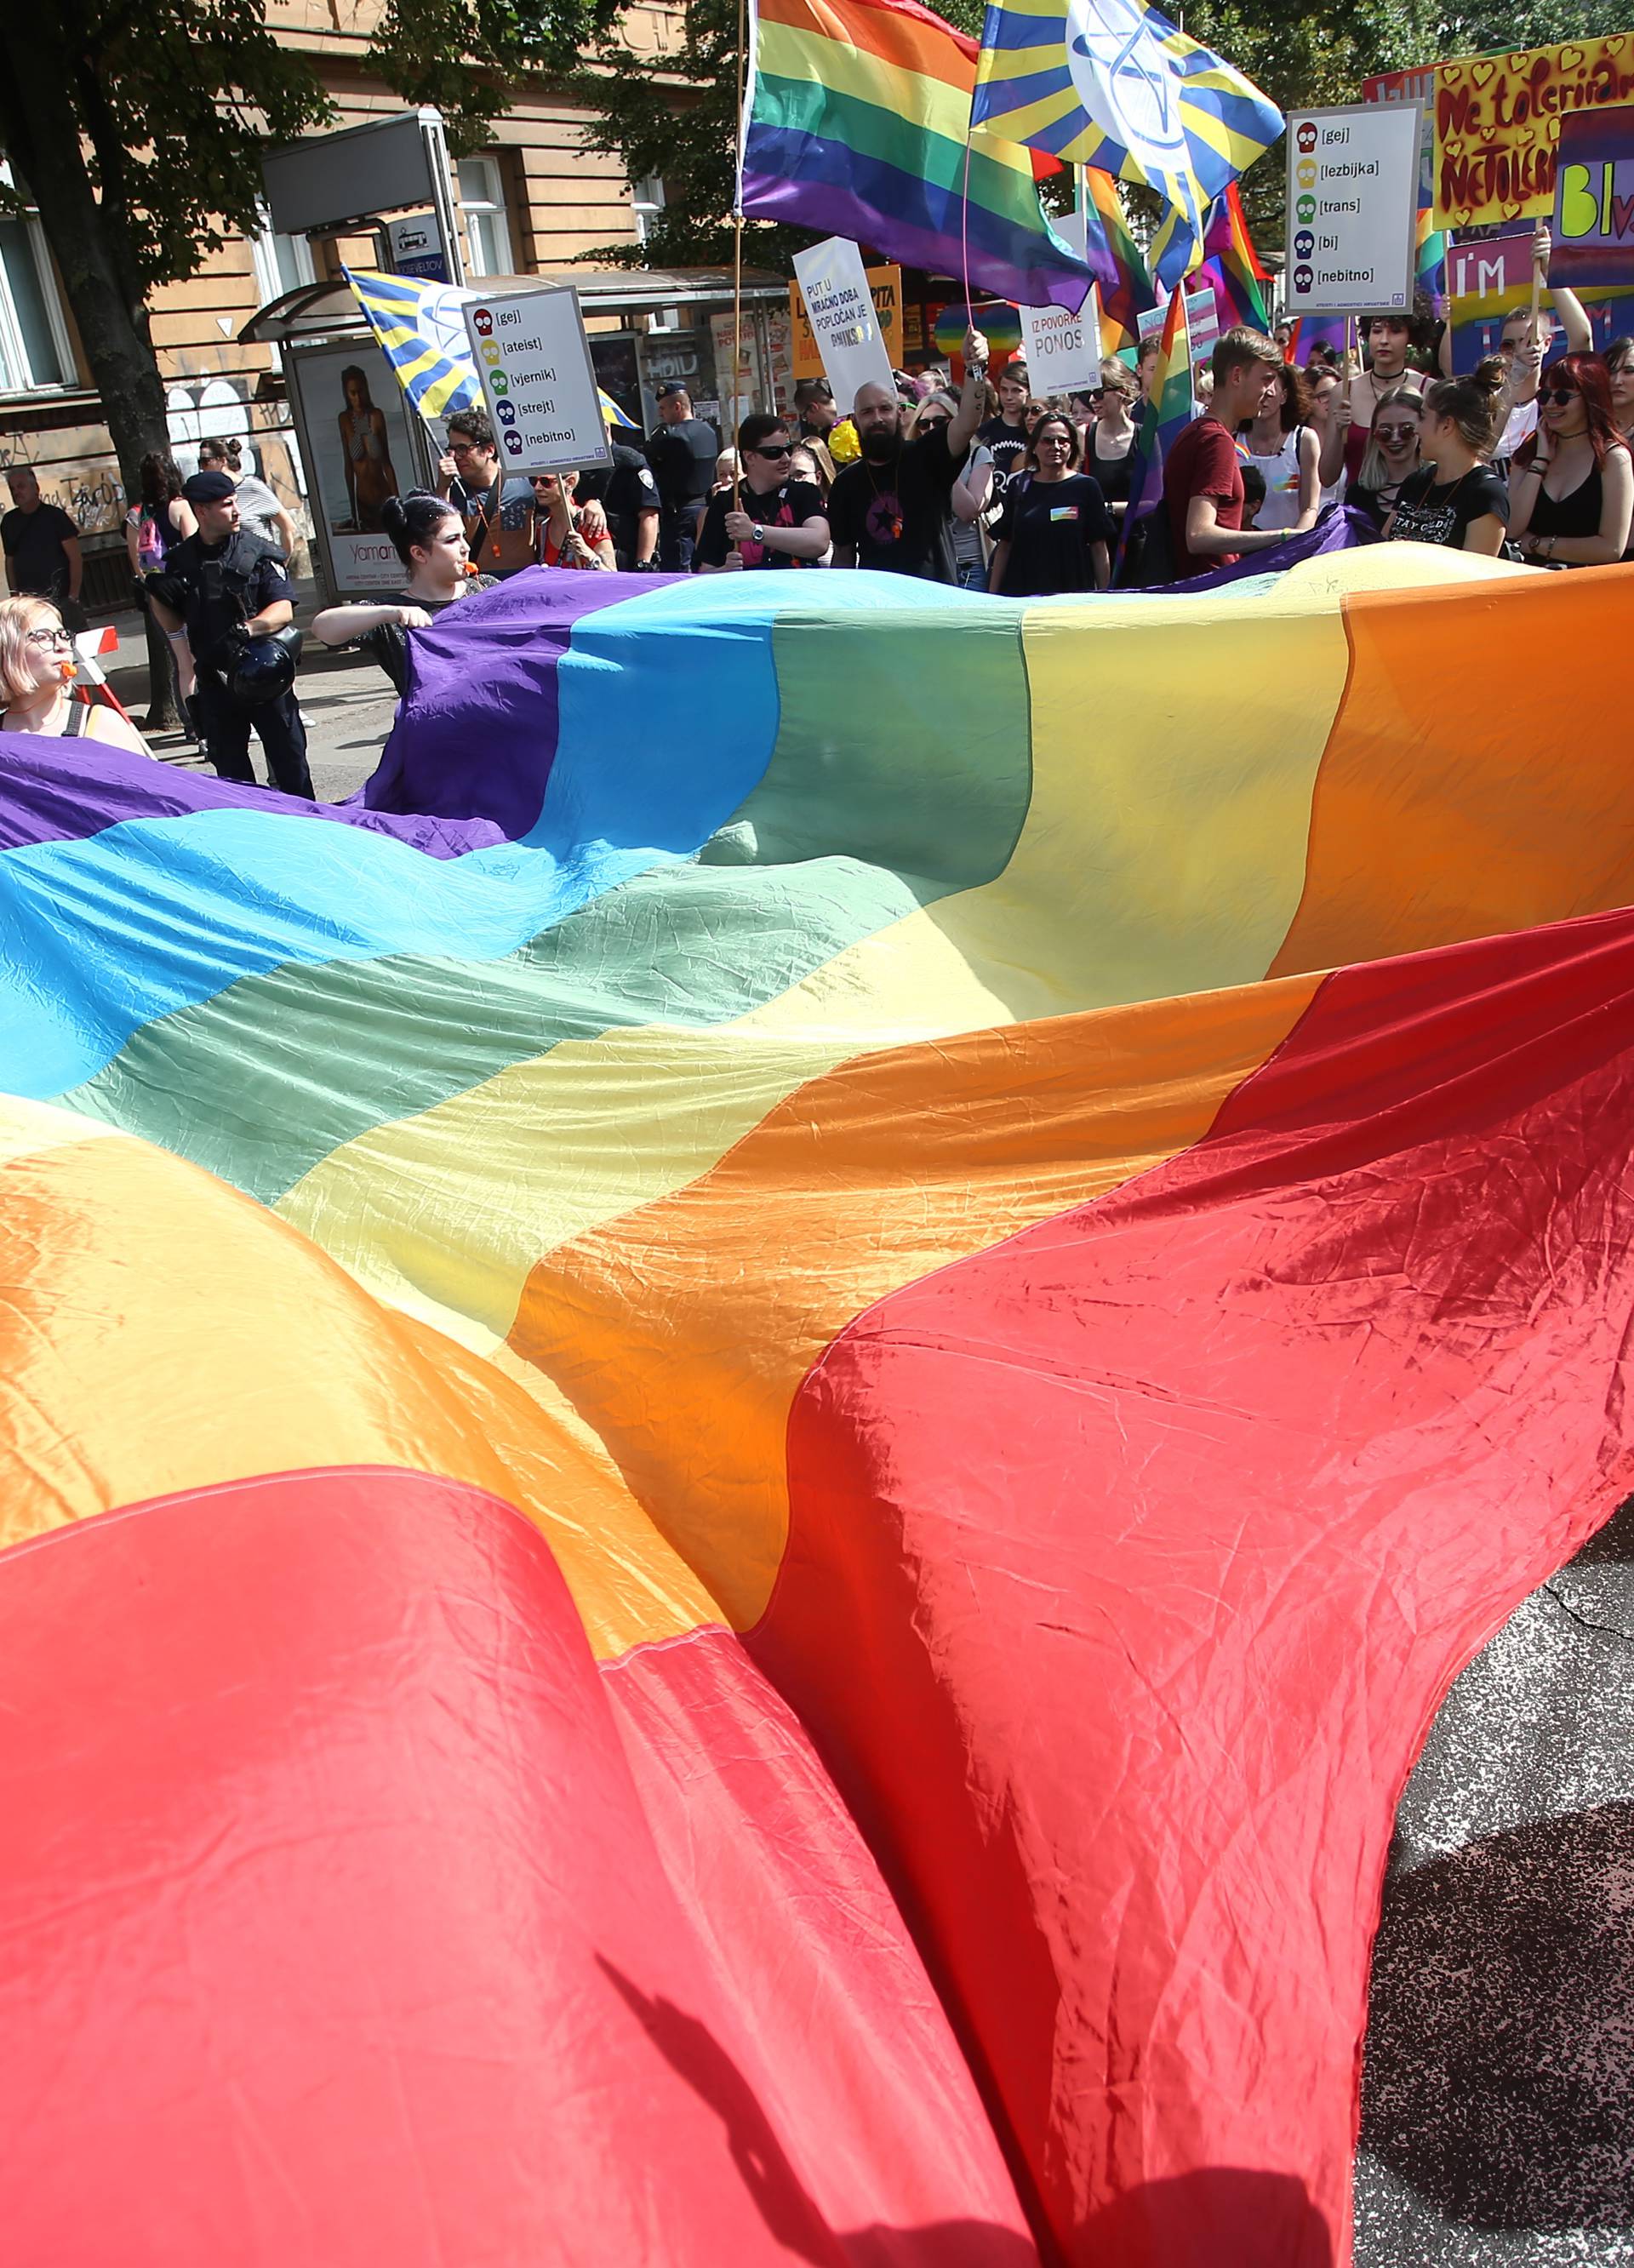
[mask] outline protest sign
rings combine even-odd
[[[548,286],[514,295],[472,298],[463,307],[466,327],[505,472],[528,473],[610,462],[604,416],[577,293],[569,286]]]
[[[1075,313],[1056,306],[1019,309],[1023,332],[1023,352],[1033,392],[1045,397],[1100,388],[1101,350],[1098,294],[1093,284],[1087,298]]]
[[[1218,303],[1211,290],[1187,295],[1183,306],[1188,328],[1189,359],[1195,364],[1207,358],[1219,335]],[[1137,319],[1137,335],[1142,343],[1149,337],[1160,336],[1168,313],[1167,301],[1153,309],[1142,313]]]
[[[892,366],[857,246],[847,239],[831,238],[795,256],[793,262],[822,367],[838,404],[848,409],[861,386],[868,382],[892,387]]]
[[[865,270],[887,360],[894,366],[901,365],[905,341],[902,271],[899,266],[883,266]],[[804,295],[798,283],[789,285],[793,378],[797,380],[825,375],[820,348],[806,309]]]
[[[1435,225],[1460,228],[1546,214],[1553,209],[1557,143],[1563,118],[1626,102],[1634,97],[1634,32],[1542,48],[1444,63],[1437,70]]]
[[[1505,319],[1529,309],[1532,276],[1533,223],[1520,220],[1479,242],[1457,242],[1448,253],[1447,264],[1453,367],[1456,374],[1468,374],[1483,357],[1498,351]],[[1582,302],[1597,351],[1602,351],[1611,336],[1634,328],[1634,287],[1586,291]],[[1551,330],[1556,329],[1547,291],[1541,304]]]
[[[1571,289],[1634,284],[1634,108],[1624,107],[1579,114],[1562,121],[1557,154],[1552,253],[1548,280]]]
[[[1291,114],[1288,119],[1286,313],[1292,316],[1377,313],[1410,309],[1413,302],[1418,195],[1420,107],[1407,101],[1357,105]]]

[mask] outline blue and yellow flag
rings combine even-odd
[[[482,404],[482,393],[466,332],[462,310],[468,295],[445,284],[378,272],[343,270],[346,280],[411,405],[429,422]],[[605,423],[634,428],[634,423],[603,389],[598,391]]]
[[[1152,270],[1166,291],[1172,291],[1202,258],[1208,207],[1283,131],[1281,114],[1247,78],[1140,0],[989,0],[972,109],[972,126],[1159,191],[1168,205],[1148,254]]]

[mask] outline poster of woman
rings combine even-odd
[[[308,453],[317,461],[308,466],[309,493],[331,568],[324,579],[337,595],[395,589],[401,581],[401,564],[380,527],[380,509],[389,497],[408,492],[419,482],[421,460],[411,439],[404,396],[379,346],[355,342],[347,346],[295,350]]]
[[[340,372],[345,405],[337,420],[349,502],[349,525],[334,532],[379,533],[380,507],[386,498],[401,492],[390,451],[390,441],[385,414],[372,400],[368,371],[359,363],[350,363]]]

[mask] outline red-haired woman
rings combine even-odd
[[[1607,366],[1598,355],[1572,353],[1559,358],[1543,372],[1538,391],[1539,423],[1529,461],[1516,466],[1512,479],[1511,535],[1527,559],[1542,566],[1573,567],[1615,563],[1627,549],[1634,511],[1634,461],[1616,423]]]

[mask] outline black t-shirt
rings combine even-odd
[[[1407,540],[1461,549],[1467,528],[1477,519],[1494,514],[1506,528],[1511,512],[1508,492],[1501,475],[1488,465],[1480,465],[1449,482],[1437,483],[1434,466],[1425,466],[1402,483],[1390,532],[1392,540]]]
[[[1003,504],[1011,480],[1024,468],[1028,440],[1025,425],[1012,427],[999,416],[994,416],[979,427],[975,440],[990,450],[995,469],[990,499],[995,505]]]
[[[1128,449],[1120,455],[1103,457],[1096,453],[1093,441],[1100,427],[1093,422],[1087,429],[1084,471],[1096,481],[1108,504],[1131,502],[1134,475],[1140,460],[1136,441],[1132,439]]]
[[[391,622],[376,627],[354,641],[357,647],[374,659],[391,681],[400,696],[406,692],[408,679],[408,633],[401,623]],[[434,617],[475,592],[497,587],[500,578],[489,575],[481,575],[470,578],[452,600],[434,601],[416,597],[404,590],[374,600],[358,600],[358,604],[419,608]]]
[[[890,460],[875,465],[865,458],[844,468],[837,475],[830,495],[828,516],[835,545],[855,547],[858,566],[951,584],[956,581],[951,529],[951,490],[961,468],[950,453],[945,431],[938,427],[902,445]]]
[[[1001,588],[1003,595],[1019,597],[1091,590],[1096,587],[1090,547],[1097,542],[1109,543],[1115,540],[1115,527],[1098,481],[1084,474],[1071,474],[1054,483],[1036,479],[1011,486],[996,535],[1012,546]]]
[[[188,538],[172,554],[166,572],[181,579],[185,586],[184,623],[196,663],[217,667],[216,652],[226,633],[269,605],[282,601],[296,602],[297,593],[286,576],[283,556],[265,541],[239,529],[217,546],[207,549],[197,534]]]
[[[42,502],[31,513],[14,507],[0,518],[0,542],[9,563],[9,578],[15,592],[58,600],[68,593],[69,563],[63,547],[65,540],[77,539],[79,531],[70,515],[58,506]]]
[[[696,417],[661,426],[646,440],[645,453],[659,490],[662,510],[670,513],[699,504],[710,494],[721,444],[714,428]]]
[[[658,486],[644,456],[627,445],[612,442],[612,465],[581,471],[576,492],[577,501],[598,500],[602,504],[619,568],[627,571],[636,557],[639,513],[660,510]]]
[[[694,567],[719,568],[732,548],[740,549],[746,569],[811,566],[814,562],[795,559],[785,552],[758,545],[751,539],[734,548],[725,528],[725,512],[735,508],[734,491],[729,488],[710,497],[694,553]],[[812,519],[826,516],[823,500],[815,484],[787,480],[771,493],[757,495],[746,481],[741,487],[742,509],[762,526],[800,527]]]

